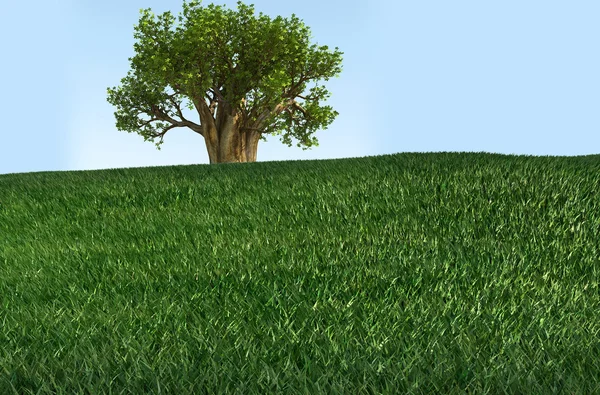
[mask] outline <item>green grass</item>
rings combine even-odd
[[[538,157],[475,153],[409,153],[350,159],[183,166],[0,175],[0,393],[272,393],[464,393],[591,394],[600,392],[600,155],[581,157]]]

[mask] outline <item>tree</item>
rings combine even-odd
[[[135,28],[135,57],[129,58],[131,69],[118,88],[108,88],[108,102],[115,106],[116,125],[119,130],[138,133],[147,141],[161,138],[155,144],[159,150],[165,134],[175,127],[187,127],[204,137],[211,164],[225,162],[255,162],[259,138],[266,142],[265,134],[283,134],[281,141],[291,147],[291,136],[298,140],[298,147],[318,146],[318,140],[310,135],[320,128],[326,129],[338,114],[329,106],[319,106],[320,100],[331,96],[324,86],[317,86],[316,81],[339,76],[343,52],[330,52],[326,46],[309,45],[310,31],[293,13],[291,19],[278,17],[272,20],[261,12],[259,17],[255,18],[253,5],[247,6],[238,0],[238,13],[211,4],[204,8],[200,6],[201,1],[194,0],[187,4],[184,0],[182,16],[178,16],[179,23],[174,31],[172,26],[175,19],[169,11],[155,18],[150,9],[142,9],[139,23]],[[190,111],[196,110],[200,123],[196,123],[182,115],[183,100]],[[306,84],[315,80],[315,86],[306,94]]]

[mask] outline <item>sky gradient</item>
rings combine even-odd
[[[574,156],[600,153],[600,54],[598,50],[600,1],[480,1],[322,0],[287,1],[273,0],[246,0],[244,4],[254,4],[255,13],[286,17],[296,14],[311,30],[313,43],[344,51],[341,76],[323,83],[332,95],[325,103],[340,113],[328,129],[316,132],[320,146],[307,150],[281,143],[280,136],[270,136],[258,146],[257,161],[359,157],[406,152],[488,152],[524,155]],[[133,56],[134,30],[141,8],[150,8],[157,15],[170,10],[176,17],[182,10],[183,0],[63,0],[4,3],[0,12],[0,39],[3,57],[0,67],[4,89],[0,101],[4,116],[0,128],[0,174],[45,171],[79,170],[209,163],[203,138],[186,127],[168,131],[160,150],[139,135],[116,130],[113,106],[106,101],[108,87],[117,87],[130,68],[128,58]],[[236,0],[220,0],[213,3],[237,9]]]

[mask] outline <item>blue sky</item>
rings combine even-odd
[[[281,144],[279,136],[268,136],[268,142],[259,142],[258,161],[359,157],[406,152],[492,152],[508,154],[566,156],[600,154],[600,55],[598,49],[600,1],[509,0],[497,1],[305,0],[301,2],[274,0],[246,0],[259,11],[273,17],[297,15],[312,30],[313,42],[344,51],[341,76],[324,83],[332,95],[326,103],[340,113],[329,129],[316,132],[321,146],[306,150]],[[140,136],[116,130],[113,107],[106,101],[106,88],[117,86],[130,68],[128,58],[133,56],[134,30],[141,8],[150,8],[157,15],[170,10],[176,17],[182,9],[183,0],[63,0],[49,1],[35,0],[27,2],[3,2],[0,20],[2,93],[0,100],[3,117],[0,128],[0,174],[44,171],[77,170],[209,163],[203,137],[183,127],[169,131],[160,150]],[[236,9],[236,0],[220,0],[213,3]]]

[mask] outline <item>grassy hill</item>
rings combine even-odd
[[[474,153],[405,153],[362,158],[32,173],[0,175],[0,393],[163,393],[276,392],[287,393],[598,393],[600,383],[600,155],[580,157],[540,157]]]

